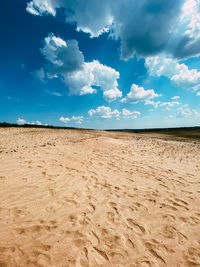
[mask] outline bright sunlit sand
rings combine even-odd
[[[94,131],[62,130],[10,128],[0,130],[0,266],[129,266],[133,267],[162,266],[200,266],[200,165],[200,142],[193,140],[174,140],[162,135]]]

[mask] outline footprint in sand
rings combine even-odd
[[[91,212],[94,212],[96,209],[95,205],[91,203],[88,203],[91,209]]]
[[[107,212],[106,215],[109,222],[114,223],[115,221],[115,214],[112,212]]]
[[[78,266],[89,267],[89,264],[88,251],[86,247],[84,247],[81,253],[80,260],[81,261],[77,263]]]
[[[140,259],[142,260],[137,260],[137,262],[135,266],[136,267],[156,267],[159,265],[154,265],[156,264],[151,261],[147,259],[146,260],[144,259]]]
[[[137,233],[141,235],[141,234],[145,234],[146,230],[145,229],[142,225],[138,224],[137,222],[130,218],[126,219],[126,220],[129,227],[133,228],[133,230]]]
[[[76,225],[77,223],[77,219],[78,219],[76,215],[72,214],[69,216],[69,221],[70,221],[72,225]]]
[[[64,201],[68,204],[72,204],[76,206],[77,206],[77,202],[75,200],[65,197],[64,196]]]
[[[177,239],[177,240],[179,244],[183,244],[187,241],[187,237],[175,228],[174,226],[170,225],[164,225],[159,233],[159,234],[168,239]]]
[[[94,246],[95,246],[95,247],[99,245],[100,241],[100,240],[97,234],[93,231],[92,231],[88,233],[90,243]]]
[[[128,248],[133,249],[135,248],[135,246],[131,239],[129,237],[127,238],[126,239],[125,243]]]
[[[200,249],[198,249],[193,247],[189,247],[187,252],[184,254],[184,258],[185,258],[188,264],[188,266],[200,266]]]
[[[174,215],[170,214],[167,214],[167,213],[163,215],[162,218],[167,221],[171,222],[175,222],[176,221],[176,217]]]
[[[100,259],[104,259],[105,261],[109,261],[109,259],[107,255],[104,251],[101,250],[96,247],[93,247],[93,248],[97,254],[99,257],[100,255]]]
[[[152,240],[152,242],[147,242],[146,241],[145,246],[150,254],[152,255],[155,261],[159,263],[166,264],[163,254],[166,254],[167,250],[165,246],[160,243],[156,241]]]

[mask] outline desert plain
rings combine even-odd
[[[102,131],[20,128],[0,128],[0,267],[48,266],[63,267],[71,266],[144,267],[163,267],[200,266],[200,143],[198,139],[177,138],[160,133],[143,133],[109,132]]]

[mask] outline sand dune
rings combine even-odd
[[[196,141],[183,141],[163,140],[161,133],[156,136],[141,134],[93,131],[32,129],[15,128],[11,129],[0,129],[0,266],[127,266],[134,267],[165,266],[200,266],[200,143]]]

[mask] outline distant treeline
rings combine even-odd
[[[131,129],[126,129],[110,130],[107,131],[114,131],[138,133],[142,134],[143,133],[159,133],[164,134],[170,136],[181,138],[185,138],[200,139],[200,127],[198,126],[194,127],[188,127],[170,128],[163,128],[145,129],[135,129],[137,130]]]
[[[18,125],[20,124],[10,123],[5,122],[1,123],[0,121],[0,127],[6,128],[7,127],[13,127],[28,128],[46,128],[50,129],[48,128],[53,129],[80,129],[82,128],[68,127],[57,126],[49,125],[40,125],[30,124],[26,124]]]
[[[146,132],[167,132],[184,131],[198,131],[199,133],[200,129],[200,126],[196,126],[192,127],[186,127],[164,128],[155,128],[139,129],[117,129],[109,130],[109,129],[105,131],[112,131],[129,132],[139,133]]]

